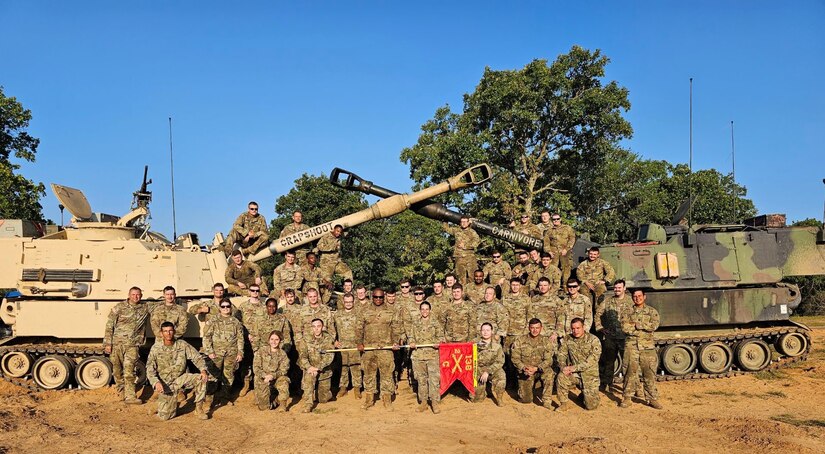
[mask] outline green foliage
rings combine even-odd
[[[365,223],[348,230],[342,242],[344,259],[352,269],[357,282],[370,286],[378,285],[385,286],[394,285],[406,276],[416,282],[428,282],[435,277],[443,277],[450,251],[448,240],[441,232],[439,223],[407,211],[391,218]],[[295,187],[286,194],[277,199],[275,209],[278,217],[271,221],[270,236],[276,239],[283,227],[291,222],[292,213],[297,209],[304,214],[304,223],[310,226],[321,224],[364,209],[369,205],[362,194],[348,191],[333,186],[325,175],[315,176],[305,174],[295,182]],[[277,261],[267,265],[264,271],[269,275],[282,258],[278,257]]]
[[[20,168],[19,164],[12,163],[12,157],[30,162],[34,162],[39,139],[32,137],[25,130],[28,126],[31,119],[31,112],[13,97],[7,97],[0,85],[0,218],[17,218],[35,220],[42,220],[42,207],[39,202],[39,198],[45,194],[45,186],[41,183],[35,183],[14,172]]]
[[[799,288],[802,296],[802,300],[795,313],[799,315],[811,316],[820,315],[825,315],[825,276],[797,276],[785,278],[787,282],[797,285]],[[794,222],[792,226],[817,227],[822,227],[822,222],[816,219],[809,218],[801,221]]]

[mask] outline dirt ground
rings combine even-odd
[[[441,415],[415,413],[415,398],[405,383],[401,384],[392,413],[384,410],[380,403],[364,412],[352,394],[317,408],[314,414],[301,414],[297,408],[287,413],[259,412],[254,406],[252,392],[233,405],[218,408],[208,422],[196,419],[191,401],[186,404],[178,418],[164,423],[151,414],[154,405],[126,406],[118,400],[114,390],[33,392],[0,381],[0,452],[134,452],[149,449],[156,452],[224,452],[228,451],[341,452],[607,452],[700,452],[715,451],[753,453],[783,451],[825,453],[825,329],[823,325],[814,330],[814,348],[809,360],[778,372],[705,381],[658,383],[665,409],[658,411],[637,403],[628,409],[619,409],[616,398],[603,395],[600,409],[589,412],[578,406],[564,414],[554,413],[535,405],[523,405],[510,400],[504,408],[497,408],[491,400],[473,405],[452,394],[444,398]]]

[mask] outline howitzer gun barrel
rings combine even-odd
[[[335,168],[330,175],[330,180],[333,185],[349,190],[362,192],[384,198],[389,198],[399,194],[391,190],[377,185],[372,182],[361,178],[355,174],[343,169]],[[507,241],[525,248],[543,250],[543,240],[506,228],[502,227],[477,219],[473,219],[473,225],[476,230],[483,234]],[[424,200],[413,204],[409,208],[418,214],[435,220],[452,222],[458,224],[463,215],[458,212],[451,210],[443,204],[429,200]]]
[[[489,180],[492,174],[491,168],[486,164],[480,164],[467,169],[443,182],[410,194],[397,194],[379,201],[364,210],[336,219],[284,237],[272,242],[269,247],[260,251],[248,259],[252,261],[258,261],[269,257],[277,253],[282,253],[317,240],[323,235],[333,230],[334,226],[340,225],[345,229],[373,220],[390,217],[404,211],[415,204],[447,192],[454,191],[483,183]]]

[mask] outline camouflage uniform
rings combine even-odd
[[[301,310],[303,306],[296,301],[294,304],[286,304],[277,310],[286,318],[290,325],[292,342],[294,347],[290,349],[286,352],[290,360],[289,374],[291,391],[297,395],[299,387],[302,382],[302,371],[298,364],[298,354],[297,345],[300,338],[302,327]]]
[[[324,304],[328,303],[331,298],[331,293],[324,284],[322,287],[323,276],[321,270],[316,266],[310,267],[308,263],[301,265],[301,274],[303,278],[303,283],[300,289],[300,294],[306,294],[308,289],[312,288],[318,291],[322,302]],[[296,301],[300,301],[300,298],[296,297]]]
[[[309,332],[298,344],[299,348],[299,365],[304,372],[302,382],[303,398],[305,409],[311,410],[315,397],[315,388],[317,382],[318,402],[325,403],[332,399],[331,388],[332,364],[335,353],[321,353],[321,350],[334,349],[334,338],[329,332],[322,332],[318,338]],[[307,372],[310,366],[320,369],[315,378]]]
[[[205,323],[214,318],[220,316],[219,306],[219,302],[217,302],[212,298],[200,300],[197,304],[192,305],[188,310],[188,313],[195,316],[198,321]],[[241,314],[238,308],[232,303],[231,315],[240,320]],[[204,307],[210,310],[206,313],[199,313],[199,310]],[[176,330],[176,335],[178,334]]]
[[[525,224],[518,222],[513,228],[513,230],[521,233],[528,236],[539,239],[542,238],[542,233],[540,228],[536,225],[531,222]],[[522,247],[516,247],[514,252],[518,253],[524,250]]]
[[[113,367],[113,374],[117,388],[123,388],[125,399],[136,399],[135,382],[135,363],[139,356],[138,348],[145,343],[145,325],[149,317],[147,305],[143,301],[133,304],[127,300],[116,305],[110,311],[104,333],[103,345],[112,347],[109,357]]]
[[[356,329],[356,325],[358,321],[358,312],[354,309],[350,311],[344,309],[333,312],[333,319],[340,344],[342,348],[353,348],[357,346]],[[346,390],[349,381],[354,391],[360,391],[363,383],[361,365],[361,353],[356,351],[341,352],[341,373],[339,387],[342,390]]]
[[[583,294],[579,293],[572,300],[568,295],[565,299],[561,300],[563,311],[561,315],[560,326],[563,330],[563,334],[560,334],[560,337],[570,332],[570,323],[575,318],[581,318],[584,322],[584,328],[585,332],[589,332],[592,325],[593,316],[592,313],[592,304],[589,298]]]
[[[635,306],[622,320],[622,327],[626,337],[624,360],[627,368],[624,380],[623,399],[628,402],[639,384],[638,376],[640,368],[644,382],[644,388],[646,397],[649,402],[658,401],[658,392],[656,386],[656,371],[658,367],[658,358],[655,347],[655,343],[653,334],[660,324],[658,311],[652,307],[645,305],[640,308]]]
[[[512,273],[513,277],[519,277],[523,286],[521,290],[523,294],[528,294],[535,289],[538,282],[538,267],[535,263],[529,262],[525,264],[518,262],[512,269]]]
[[[606,285],[597,283],[598,281],[603,280],[607,282],[612,282],[615,278],[615,272],[612,266],[600,257],[593,261],[587,260],[580,263],[576,270],[577,278],[583,283],[587,282],[594,286],[593,296],[593,300],[600,304],[602,295],[606,292]],[[586,287],[584,290],[589,291]]]
[[[292,325],[296,343],[305,337],[312,337],[311,323],[313,319],[318,319],[322,320],[325,332],[329,332],[333,338],[338,337],[333,319],[333,313],[326,305],[319,304],[314,309],[310,304],[302,305],[299,313],[300,321],[298,325]]]
[[[243,212],[236,220],[225,242],[224,249],[228,257],[231,254],[234,244],[239,243],[242,248],[242,252],[246,255],[254,254],[261,249],[267,244],[269,237],[267,225],[266,221],[263,215],[259,214],[256,216],[251,215],[247,212]],[[258,236],[253,238],[252,243],[244,243],[245,236],[251,231],[258,232]]]
[[[548,267],[538,266],[537,271],[535,277],[536,282],[543,277],[547,278],[550,282],[551,291],[557,291],[560,287],[560,281],[562,273],[556,266],[551,263]]]
[[[290,365],[290,361],[284,350],[280,348],[273,353],[269,345],[264,345],[254,352],[253,368],[255,379],[255,396],[256,404],[259,410],[268,410],[272,408],[272,390],[273,386],[277,391],[277,399],[279,403],[279,409],[285,412],[289,393],[289,387],[290,381],[287,375]],[[266,375],[272,375],[273,379],[268,383],[265,382]]]
[[[239,267],[233,263],[229,264],[225,272],[225,279],[227,283],[227,293],[231,293],[245,296],[249,296],[248,287],[255,284],[256,279],[261,278],[261,269],[255,262],[245,261]],[[268,293],[263,280],[260,286],[262,295]],[[246,288],[241,289],[238,285],[239,282],[244,284]]]
[[[238,368],[239,373],[244,379],[244,385],[240,394],[243,395],[248,391],[251,380],[252,358],[254,350],[249,335],[253,333],[254,326],[258,318],[267,315],[266,308],[262,302],[249,299],[240,304],[239,310],[241,315],[240,319],[244,329],[244,359]]]
[[[594,322],[596,331],[602,334],[602,356],[600,360],[600,379],[601,385],[606,386],[613,382],[614,372],[614,364],[618,355],[624,353],[625,341],[625,335],[622,327],[621,320],[633,311],[633,303],[626,293],[623,298],[610,297],[597,306]],[[626,368],[626,364],[622,364],[623,373]]]
[[[374,347],[393,345],[401,336],[402,327],[398,326],[397,318],[393,310],[383,305],[377,306],[373,304],[369,308],[359,311],[356,326],[355,333],[358,344]],[[364,373],[363,386],[369,402],[378,391],[376,384],[376,372],[380,372],[380,388],[382,399],[389,399],[395,391],[395,384],[393,380],[394,368],[394,357],[392,351],[382,350],[364,351],[361,360]]]
[[[219,316],[213,318],[207,323],[203,338],[203,352],[207,355],[216,354],[215,358],[210,360],[215,369],[213,375],[220,377],[217,372],[223,373],[221,381],[227,390],[233,385],[236,366],[236,358],[238,354],[243,355],[244,345],[244,338],[243,325],[233,316]]]
[[[572,268],[572,249],[576,240],[576,234],[572,227],[561,223],[558,227],[552,226],[546,229],[543,236],[545,251],[553,254],[553,264],[561,270],[561,285],[564,285],[570,277]],[[560,253],[561,249],[566,249],[567,253],[562,257]]]
[[[534,389],[536,385],[536,380],[541,379],[544,383],[542,399],[545,406],[550,406],[553,384],[551,380],[552,374],[553,357],[556,351],[556,344],[547,336],[539,336],[533,337],[528,334],[516,339],[512,346],[511,355],[514,366],[518,371],[519,391],[519,398],[522,403],[532,403]],[[538,371],[530,377],[522,371],[527,366],[538,367]],[[549,373],[550,377],[542,376]]]
[[[557,387],[557,396],[562,407],[569,399],[568,393],[571,387],[578,385],[582,390],[585,408],[591,410],[598,408],[600,401],[598,393],[599,381],[599,375],[598,364],[601,353],[601,345],[597,337],[585,331],[582,336],[578,339],[569,334],[563,338],[557,354],[557,359],[559,370],[556,383]],[[567,366],[573,366],[574,370],[569,376],[564,374],[561,370]]]
[[[297,303],[291,304],[286,304],[282,307],[279,307],[278,312],[282,314],[289,322],[293,337],[294,342],[298,341],[299,335],[302,331],[301,312],[303,306]]]
[[[449,342],[468,342],[476,337],[476,312],[474,303],[462,300],[459,304],[454,301],[441,313],[441,321],[444,327],[446,340]]]
[[[537,318],[542,322],[543,328],[541,336],[551,336],[555,333],[560,339],[566,332],[562,325],[564,317],[564,311],[562,306],[562,302],[554,293],[548,293],[545,295],[538,294],[533,297],[528,312],[528,319]]]
[[[206,385],[200,374],[186,373],[187,360],[192,362],[200,371],[206,371],[206,363],[199,353],[190,345],[182,340],[176,340],[172,345],[167,346],[160,342],[154,344],[150,350],[146,366],[148,380],[153,387],[160,382],[164,388],[164,392],[158,396],[158,405],[157,416],[163,420],[168,420],[176,416],[177,406],[177,393],[182,390],[194,389],[196,409],[200,409],[206,394]]]
[[[488,373],[487,383],[491,383],[494,397],[495,397],[497,404],[501,405],[506,381],[506,376],[504,372],[505,357],[503,349],[498,341],[492,339],[488,344],[481,340],[477,340],[477,362],[476,375],[481,376],[484,372]],[[486,384],[478,383],[475,390],[474,402],[482,402],[486,397]]]
[[[509,323],[509,316],[507,311],[503,305],[496,300],[489,302],[483,301],[477,305],[475,309],[476,315],[475,332],[478,333],[482,324],[486,322],[492,324],[494,341],[498,343],[506,336]]]
[[[472,281],[473,272],[478,268],[478,262],[475,253],[475,251],[481,241],[479,236],[475,230],[471,227],[464,229],[459,226],[450,226],[444,222],[443,227],[444,231],[455,236],[455,242],[453,256],[455,273],[460,283],[465,284]]]
[[[188,327],[189,315],[185,309],[180,305],[176,303],[171,305],[167,305],[163,303],[149,304],[150,322],[151,328],[155,336],[156,342],[162,342],[161,331],[161,323],[168,321],[175,325],[175,339],[182,337],[185,333]]]
[[[497,264],[491,261],[486,264],[483,269],[485,279],[489,281],[490,285],[494,287],[498,287],[500,292],[503,292],[506,288],[509,281],[512,276],[512,269],[508,262],[502,261]]]
[[[509,354],[510,347],[517,336],[528,334],[527,324],[529,319],[528,315],[531,304],[531,301],[529,297],[520,293],[514,294],[510,292],[504,295],[502,299],[502,303],[508,314],[507,336],[505,340],[505,354]]]
[[[489,285],[485,283],[478,285],[471,283],[464,286],[464,294],[465,298],[477,304],[483,300],[486,289]]]
[[[268,347],[269,337],[273,331],[280,331],[282,336],[280,348],[288,353],[294,346],[292,331],[290,324],[286,316],[282,314],[278,313],[271,315],[267,312],[254,318],[249,330],[252,337],[252,347],[254,352],[263,347]]]
[[[266,308],[260,300],[256,301],[250,299],[241,303],[239,308],[240,316],[240,320],[247,331],[251,332],[256,318],[266,315]]]
[[[440,379],[439,352],[438,348],[425,348],[415,348],[411,353],[413,370],[418,386],[417,391],[419,402],[424,404],[428,399],[436,404],[440,401]],[[410,321],[410,325],[406,331],[409,344],[414,343],[418,345],[431,344],[438,344],[445,341],[443,326],[431,316],[425,319],[419,315]]]
[[[406,306],[407,304],[414,303],[415,299],[414,300],[414,295],[410,292],[411,293],[404,294],[403,292],[399,292],[396,296],[396,305],[401,305]]]
[[[301,231],[311,227],[303,223],[297,224],[293,222],[283,228],[279,235],[279,238],[283,238],[287,236]],[[294,250],[296,257],[296,264],[300,265],[304,263],[307,253],[309,252],[309,248],[304,247]]]
[[[275,268],[273,272],[273,283],[272,281],[273,292],[271,296],[280,299],[282,298],[282,292],[287,289],[292,289],[295,293],[295,298],[301,298],[301,290],[304,279],[301,266],[294,264],[290,266],[285,262]]]
[[[433,294],[429,296],[426,300],[431,304],[432,316],[436,316],[442,312],[451,302],[451,297],[447,294],[445,289],[440,295]]]
[[[352,269],[341,259],[341,239],[335,237],[331,232],[324,235],[319,239],[315,249],[320,255],[319,267],[324,280],[331,281],[336,274],[346,279],[353,279]]]

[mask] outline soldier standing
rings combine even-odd
[[[223,400],[231,404],[229,393],[233,383],[235,371],[243,358],[244,346],[244,336],[243,327],[236,317],[231,316],[232,305],[229,299],[224,299],[220,304],[220,315],[211,319],[207,324],[203,337],[203,351],[209,358],[215,370],[215,375],[220,377],[221,388],[217,399]],[[207,396],[207,411],[211,409],[212,396]]]
[[[295,292],[288,288],[285,293],[286,304],[282,307],[279,306],[278,310],[287,320],[291,328],[293,347],[286,352],[290,360],[290,368],[288,373],[290,380],[290,388],[293,393],[297,395],[302,379],[302,371],[298,364],[298,356],[297,345],[301,332],[302,321],[301,320],[301,305],[296,303]]]
[[[412,287],[412,283],[409,279],[405,278],[399,281],[400,294],[396,294],[397,302],[405,307],[408,303],[410,304],[414,302],[414,298],[411,292]]]
[[[500,344],[502,339],[506,337],[509,321],[509,317],[507,311],[504,307],[495,297],[495,288],[488,286],[481,301],[476,307],[476,329],[480,330],[483,324],[487,323],[491,325],[493,332],[493,340]]]
[[[253,363],[253,369],[255,377],[255,390],[256,404],[259,410],[263,411],[272,409],[272,387],[277,390],[278,411],[285,412],[287,408],[290,380],[287,375],[290,365],[290,360],[281,345],[282,335],[281,331],[274,331],[269,335],[267,343],[256,350]]]
[[[357,345],[356,330],[356,325],[358,321],[357,312],[354,307],[354,297],[351,293],[347,293],[342,296],[343,304],[343,308],[338,310],[333,313],[333,319],[337,333],[339,344],[344,348],[353,348]],[[347,393],[348,383],[352,386],[354,394],[357,399],[361,399],[361,388],[363,383],[361,365],[361,356],[359,352],[355,351],[346,351],[341,353],[341,370],[338,397],[342,397]]]
[[[572,319],[570,326],[571,333],[565,335],[557,354],[558,367],[561,369],[556,381],[559,406],[555,411],[565,411],[569,409],[569,398],[568,393],[571,388],[578,385],[582,391],[584,405],[587,410],[594,410],[599,407],[600,400],[598,392],[599,382],[599,373],[598,364],[601,353],[601,344],[596,336],[587,332],[584,326],[584,321],[577,317]]]
[[[561,283],[566,282],[570,278],[572,267],[572,249],[576,240],[576,235],[571,226],[562,223],[560,213],[555,213],[550,217],[552,224],[550,227],[545,229],[543,238],[544,242],[545,251],[551,254],[553,260],[553,264],[561,270]],[[559,287],[562,285],[558,283]]]
[[[553,374],[548,377],[543,375],[552,370],[553,358],[556,351],[556,342],[549,337],[542,334],[542,322],[536,318],[532,318],[528,324],[528,334],[519,337],[513,344],[511,353],[513,364],[519,372],[518,377],[519,389],[518,393],[521,403],[532,403],[537,380],[543,380],[543,392],[542,396],[543,406],[549,409],[552,404],[552,393],[553,383],[550,378]]]
[[[247,256],[255,253],[264,247],[267,243],[269,237],[266,221],[263,215],[259,214],[258,204],[253,201],[248,204],[248,211],[238,216],[225,242],[224,249],[226,254],[230,255],[234,250],[238,250]],[[234,247],[237,243],[238,247]]]
[[[303,413],[311,413],[315,400],[315,393],[317,385],[317,397],[319,403],[325,403],[332,399],[331,389],[332,363],[335,355],[326,351],[336,347],[334,337],[324,330],[324,322],[317,318],[310,321],[311,332],[304,336],[299,343],[299,363],[303,371],[303,378],[302,383],[304,407]]]
[[[337,336],[335,329],[335,325],[332,319],[332,312],[329,307],[321,304],[319,299],[318,292],[313,289],[309,289],[306,295],[307,304],[301,307],[300,312],[300,321],[299,325],[293,325],[296,342],[311,334],[311,324],[313,319],[320,319],[323,323],[323,329],[330,332],[334,340]]]
[[[238,396],[242,397],[250,390],[252,362],[253,347],[255,339],[253,334],[255,325],[257,318],[264,316],[266,310],[264,305],[259,298],[261,291],[260,285],[252,284],[248,290],[250,296],[248,300],[240,304],[241,321],[244,327],[245,339],[244,351],[246,360],[239,366],[238,371],[243,378],[244,384]]]
[[[505,364],[509,385],[513,387],[517,382],[516,370],[513,366],[511,358],[511,347],[515,340],[519,336],[528,334],[527,323],[529,319],[528,312],[530,309],[531,302],[529,297],[521,292],[521,283],[518,277],[514,277],[510,279],[510,292],[503,296],[503,304],[508,314],[508,318],[507,335],[504,342]]]
[[[198,302],[201,304],[193,305],[189,308],[188,313],[196,316],[200,321],[207,322],[212,318],[218,316],[220,312],[219,308],[220,302],[224,299],[225,293],[225,289],[223,283],[215,283],[212,288],[213,293],[213,297],[208,299],[203,299]],[[232,304],[232,313],[233,316],[240,319],[240,310]]]
[[[471,301],[477,304],[483,300],[485,291],[487,286],[484,282],[484,274],[482,270],[475,270],[473,274],[473,282],[469,284],[465,284],[464,295]]]
[[[150,350],[146,366],[148,380],[158,395],[158,417],[163,420],[168,420],[176,416],[177,406],[177,401],[176,397],[179,391],[191,389],[195,389],[195,414],[202,420],[208,419],[208,410],[204,410],[203,403],[206,393],[206,386],[208,378],[206,364],[202,357],[191,345],[180,339],[175,340],[175,326],[170,322],[164,322],[161,327],[162,342],[155,343]],[[187,360],[193,363],[201,374],[187,373]]]
[[[113,368],[113,374],[118,391],[123,390],[124,402],[128,404],[142,404],[141,400],[136,397],[135,382],[135,363],[139,356],[139,347],[145,343],[145,325],[149,317],[147,306],[142,300],[142,290],[136,286],[129,289],[128,299],[124,302],[119,303],[110,311],[104,333],[103,342],[105,353],[109,355]]]
[[[484,277],[490,284],[496,288],[497,295],[501,295],[506,292],[508,283],[512,275],[512,270],[510,264],[502,260],[502,256],[500,251],[496,250],[491,254],[492,261],[487,263],[483,269],[483,273]]]
[[[468,342],[475,337],[475,327],[476,317],[475,304],[464,299],[463,288],[461,284],[456,283],[453,287],[452,292],[453,299],[449,306],[441,313],[441,321],[445,331],[445,336],[448,342]]]
[[[563,301],[563,319],[559,322],[561,326],[566,328],[570,326],[571,321],[575,318],[582,318],[585,332],[589,332],[592,325],[593,315],[592,304],[589,298],[579,292],[580,288],[580,282],[575,278],[569,278],[566,284],[567,297]],[[559,335],[561,336],[567,333],[566,332]]]
[[[445,338],[443,326],[431,316],[431,305],[425,301],[420,304],[419,315],[412,319],[406,331],[411,353],[413,370],[418,384],[417,390],[419,405],[417,412],[427,411],[427,405],[428,399],[434,414],[441,413],[438,407],[440,400],[440,380],[439,353],[436,348],[417,348],[417,345],[432,344],[438,344],[444,342]]]
[[[598,247],[592,246],[588,252],[588,259],[580,263],[576,272],[578,280],[585,284],[591,294],[591,299],[597,304],[602,303],[602,297],[606,290],[607,283],[613,281],[615,277],[615,272],[612,266],[604,260],[600,258],[600,251]]]
[[[341,259],[341,237],[343,233],[343,227],[340,225],[335,225],[332,231],[324,235],[319,239],[315,249],[320,255],[320,267],[323,279],[332,283],[334,275],[338,275],[348,279],[353,279],[352,269]]]
[[[610,386],[613,382],[614,372],[614,364],[619,354],[623,354],[625,346],[625,335],[622,327],[621,320],[630,314],[633,309],[633,304],[626,294],[625,289],[625,282],[622,278],[615,282],[613,287],[614,295],[598,305],[594,319],[596,331],[602,335],[602,356],[600,360],[600,384],[603,391],[608,391]],[[624,370],[627,364],[622,364]]]
[[[302,223],[303,217],[302,213],[297,210],[293,212],[292,217],[293,222],[285,226],[279,235],[279,238],[283,238],[289,235],[308,229],[308,225]],[[296,258],[296,262],[298,265],[302,265],[309,250],[308,248],[302,248],[304,247],[294,250]]]
[[[177,304],[176,291],[173,286],[166,286],[163,290],[164,304],[151,303],[149,307],[150,317],[150,325],[155,336],[157,342],[161,342],[161,324],[166,321],[172,322],[176,327],[176,335],[178,339],[187,331],[189,314],[183,307]]]
[[[431,306],[432,316],[437,317],[440,311],[448,305],[451,299],[450,295],[444,291],[444,286],[443,282],[437,280],[432,283],[433,292],[427,299]]]
[[[265,305],[265,313],[256,317],[252,323],[252,328],[250,332],[253,351],[268,346],[268,340],[269,336],[273,331],[277,331],[281,333],[279,337],[279,344],[284,351],[288,353],[294,346],[293,338],[291,332],[291,326],[286,316],[278,312],[278,300],[274,298],[267,298]]]
[[[472,276],[473,271],[478,268],[478,264],[475,252],[481,240],[478,234],[471,226],[470,218],[466,216],[461,216],[459,226],[450,226],[446,223],[443,224],[444,231],[454,236],[455,240],[453,256],[455,273],[458,279],[461,284],[467,284]]]
[[[535,225],[531,222],[529,214],[525,212],[521,214],[520,218],[520,222],[516,225],[515,221],[511,222],[510,226],[516,231],[528,236],[535,238],[541,238],[541,231],[539,227]],[[517,248],[516,252],[523,250]]]
[[[658,357],[656,353],[653,333],[659,326],[660,321],[658,312],[653,308],[645,304],[646,298],[644,290],[640,289],[632,290],[633,310],[622,319],[622,325],[626,338],[624,355],[627,365],[627,370],[624,380],[623,399],[620,405],[624,409],[630,406],[633,393],[639,385],[638,375],[640,370],[644,381],[644,388],[648,405],[656,409],[661,409],[662,405],[658,401],[658,394],[655,375],[658,367]]]
[[[504,372],[505,357],[503,349],[499,341],[494,338],[494,328],[491,323],[485,322],[480,326],[480,337],[477,343],[477,365],[478,383],[475,389],[474,403],[482,402],[486,397],[486,392],[487,384],[491,383],[493,397],[497,406],[501,407],[504,403],[503,399],[505,392],[506,376]]]
[[[299,292],[296,290],[299,294],[305,294],[309,288],[313,288],[318,291],[323,304],[327,304],[331,298],[331,291],[333,287],[331,282],[324,280],[320,268],[316,267],[317,259],[317,255],[313,252],[306,252],[305,261],[301,266],[301,274],[303,278],[303,284]]]
[[[512,267],[512,275],[519,278],[523,287],[522,288],[522,293],[529,294],[536,288],[538,277],[537,278],[538,268],[535,264],[530,262],[529,255],[527,251],[520,251],[518,254],[518,263]]]
[[[256,263],[249,261],[245,261],[240,251],[232,251],[232,258],[233,263],[228,266],[225,272],[225,279],[228,285],[228,292],[249,297],[249,287],[255,285],[265,289],[261,275],[261,269]]]
[[[375,396],[379,389],[376,385],[376,373],[380,373],[380,395],[385,408],[391,411],[392,405],[392,396],[395,392],[394,373],[394,357],[392,351],[382,350],[365,351],[365,345],[379,347],[392,345],[394,351],[399,348],[397,342],[401,335],[402,327],[398,326],[397,316],[391,309],[384,305],[384,291],[377,287],[372,290],[372,297],[373,305],[359,312],[356,327],[357,348],[362,354],[362,366],[364,373],[364,382],[365,396],[362,408],[366,410],[373,405]]]
[[[540,231],[543,237],[548,229],[552,227],[551,216],[549,211],[545,209],[541,211],[540,216],[541,221],[538,225]]]
[[[300,290],[304,281],[302,270],[295,262],[295,254],[292,250],[284,253],[285,262],[277,266],[273,272],[273,279],[272,283],[273,289],[272,296],[283,301],[283,292],[288,288],[292,289],[296,292],[296,296],[300,298],[301,296]]]
[[[558,284],[561,277],[561,271],[552,263],[553,259],[551,258],[550,254],[545,252],[541,254],[540,263],[536,274],[537,278],[545,277],[550,280],[551,286],[551,290],[559,290]]]
[[[550,291],[551,284],[547,278],[540,278],[538,285],[538,292],[532,299],[528,314],[529,318],[537,318],[543,322],[543,334],[552,337],[554,342],[563,335],[565,330],[558,320],[564,317],[563,303],[554,293]]]

